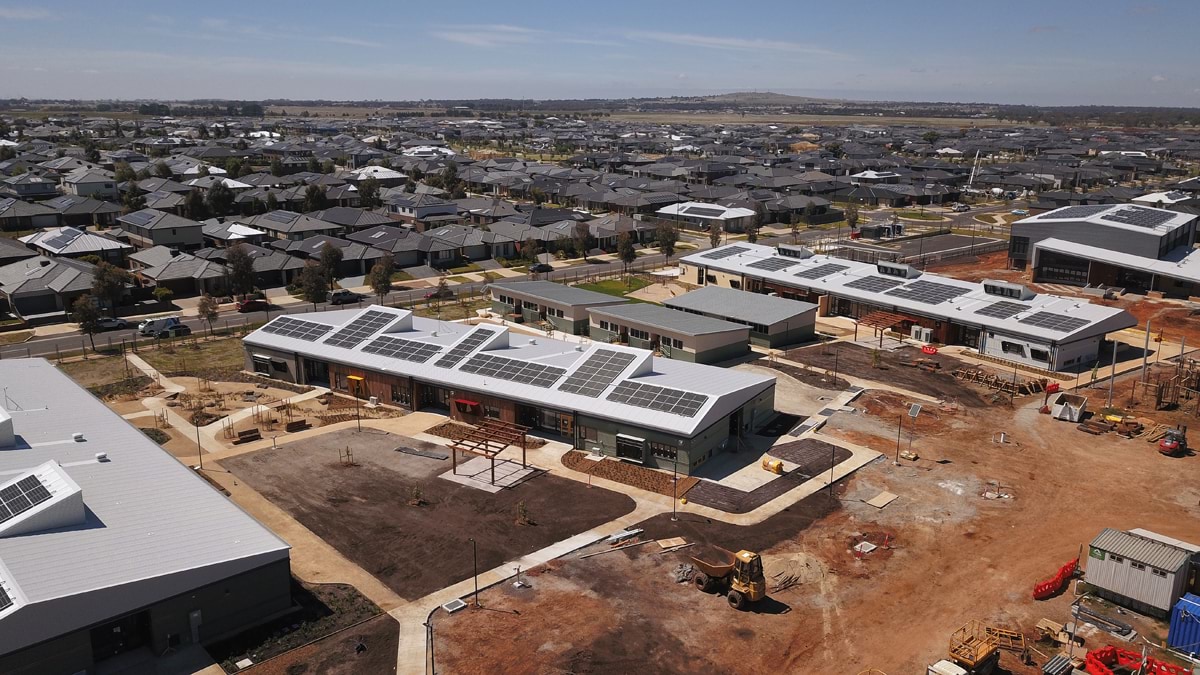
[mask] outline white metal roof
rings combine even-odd
[[[7,536],[0,532],[0,578],[20,589],[22,605],[13,613],[0,616],[0,655],[286,558],[289,546],[44,359],[0,360],[0,381],[5,383],[7,397],[1,402],[12,416],[18,446],[0,453],[0,484],[52,461],[79,487],[86,516],[81,524]],[[73,432],[82,432],[85,441],[72,441]],[[99,452],[107,453],[108,462],[95,459]]]
[[[775,378],[741,371],[654,357],[648,350],[605,344],[586,345],[513,333],[504,326],[480,323],[498,334],[451,368],[435,366],[436,361],[476,327],[414,316],[407,310],[372,305],[346,319],[346,311],[303,314],[292,318],[328,324],[334,328],[313,342],[259,329],[243,338],[248,350],[259,347],[297,353],[318,359],[438,384],[466,395],[475,392],[560,409],[689,437],[713,424],[775,384]],[[707,401],[693,417],[671,414],[606,399],[622,381],[650,384],[708,396]],[[596,398],[562,391],[558,388],[599,348],[633,354],[634,362]],[[566,369],[567,373],[548,388],[462,371],[462,366],[478,353]],[[328,344],[324,341],[368,310],[393,314],[397,319],[351,349]],[[441,345],[443,349],[423,363],[365,352],[363,348],[382,335],[411,341]]]
[[[1023,301],[985,293],[983,284],[926,273],[911,279],[894,278],[898,285],[878,292],[848,286],[865,277],[879,276],[876,265],[824,255],[814,255],[803,259],[783,256],[770,246],[739,242],[729,247],[740,247],[742,251],[720,258],[704,257],[719,249],[711,249],[683,257],[681,262],[754,278],[769,280],[793,287],[855,300],[906,314],[949,320],[957,324],[976,326],[998,332],[1061,344],[1138,325],[1134,317],[1124,310],[1093,304],[1077,299],[1044,294]],[[909,288],[920,282],[930,282],[961,290],[961,295],[933,305],[893,294],[899,288]],[[1053,330],[1020,321],[1040,312],[1079,319],[1087,322],[1078,328],[1066,331]],[[1008,318],[990,317],[977,312],[1001,301],[1018,303],[1025,308]],[[749,266],[767,258],[780,258],[794,263],[784,269],[773,271]],[[795,275],[824,265],[836,265],[843,268],[820,278],[803,278]]]
[[[1169,572],[1175,572],[1191,558],[1193,552],[1161,541],[1106,527],[1091,543],[1091,547]]]
[[[1171,231],[1196,219],[1195,215],[1134,204],[1114,204],[1098,205],[1065,206],[1017,221],[1013,225],[1019,225],[1023,223],[1038,224],[1061,222],[1086,222],[1094,225],[1142,233],[1153,232],[1160,234]],[[1155,224],[1151,226],[1138,225],[1128,222],[1130,214],[1135,217],[1149,217]]]
[[[1050,238],[1033,243],[1034,248],[1040,251],[1044,250],[1101,262],[1111,265],[1145,272],[1166,277],[1200,283],[1200,251],[1186,247],[1179,247],[1161,259],[1151,258],[1054,238]]]

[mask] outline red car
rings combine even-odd
[[[242,301],[237,304],[237,311],[240,313],[247,313],[257,311],[265,311],[270,309],[271,307],[270,303],[264,299],[248,299]]]

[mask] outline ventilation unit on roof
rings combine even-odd
[[[12,417],[6,410],[0,407],[0,449],[9,448],[15,446],[15,435]]]
[[[986,294],[999,296],[1021,300],[1030,300],[1037,294],[1032,290],[1024,285],[1016,283],[996,280],[984,280],[982,283]]]
[[[884,261],[881,260],[876,263],[878,274],[909,279],[913,279],[921,275],[921,271],[907,264]]]
[[[777,246],[777,253],[782,256],[801,259],[805,259],[813,256],[814,252],[810,249],[806,247],[795,245],[781,244]]]

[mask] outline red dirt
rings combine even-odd
[[[292,651],[241,672],[259,675],[344,675],[395,673],[399,635],[399,626],[390,616],[383,614],[329,637]],[[366,649],[360,653],[357,648],[360,644]]]
[[[634,465],[626,462],[609,460],[593,461],[586,459],[585,453],[577,451],[570,451],[561,458],[562,464],[570,469],[666,496],[684,495],[700,480],[690,476],[680,476],[677,485],[673,485],[673,475],[668,473]]]
[[[832,369],[836,361],[839,373],[869,380],[884,381],[894,386],[947,401],[956,400],[963,406],[974,407],[983,407],[988,405],[980,394],[981,390],[954,379],[953,373],[956,368],[965,366],[964,362],[945,354],[927,355],[912,347],[901,347],[893,351],[873,350],[853,344],[845,344],[840,347],[837,353],[820,345],[792,350],[786,353],[786,359],[822,369]],[[903,364],[917,359],[924,359],[940,364],[940,370],[932,372]],[[878,351],[878,368],[874,364],[872,351]]]

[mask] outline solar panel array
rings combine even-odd
[[[120,219],[124,222],[130,223],[139,226],[145,226],[154,220],[157,214],[141,211],[125,215]]]
[[[1046,312],[1038,312],[1022,319],[1018,322],[1050,330],[1069,333],[1087,325],[1089,321],[1081,318]]]
[[[880,276],[865,276],[846,283],[844,287],[871,292],[880,293],[888,290],[904,283],[904,280]]]
[[[999,301],[973,312],[982,316],[1003,319],[1009,318],[1022,311],[1029,309],[1027,305],[1019,303],[1007,301]]]
[[[889,291],[885,294],[926,304],[937,305],[969,292],[970,290],[954,286],[921,280],[916,280],[903,287]]]
[[[481,354],[469,359],[459,370],[463,372],[472,373],[488,377],[493,377],[547,389],[566,373],[566,369],[485,354]]]
[[[573,393],[596,398],[636,359],[634,355],[607,349],[598,349],[594,354],[584,361],[558,389],[567,393]]]
[[[1103,212],[1111,208],[1111,205],[1081,205],[1068,207],[1044,214],[1042,217],[1046,217],[1060,219],[1087,218]]]
[[[719,217],[725,213],[724,209],[704,207],[688,207],[683,210],[683,212],[689,215],[695,215],[709,217]]]
[[[827,263],[795,273],[793,276],[799,278],[816,280],[849,269],[849,266],[832,263]]]
[[[36,506],[50,499],[51,494],[36,476],[27,476],[16,483],[0,490],[0,523],[5,522]]]
[[[374,354],[413,362],[424,363],[435,354],[440,351],[441,347],[437,345],[387,336],[380,336],[362,348],[361,352]]]
[[[12,606],[14,602],[6,590],[2,587],[0,587],[0,612]]]
[[[82,231],[69,227],[63,227],[55,236],[41,243],[46,247],[56,249],[60,249],[68,245],[77,238],[82,235]]]
[[[628,405],[680,415],[686,417],[694,417],[708,400],[708,396],[649,384],[624,381],[617,385],[613,392],[607,396],[607,400]]]
[[[264,215],[263,217],[268,220],[281,223],[290,223],[294,221],[297,215],[279,211],[274,211]]]
[[[711,259],[722,259],[751,250],[742,246],[731,246],[701,254],[700,258]]]
[[[495,335],[495,331],[482,328],[478,328],[463,339],[434,364],[439,367],[446,368],[453,367],[463,360],[466,356],[477,349],[488,339]]]
[[[1177,215],[1173,212],[1134,207],[1127,207],[1105,214],[1102,219],[1106,220],[1151,229],[1164,224]]]
[[[316,340],[334,328],[330,325],[301,320],[286,316],[281,316],[261,328],[263,332],[289,337],[311,342]]]
[[[763,259],[747,264],[747,267],[771,271],[779,271],[800,263],[798,260],[791,260],[773,257]]]
[[[325,344],[351,349],[358,345],[398,317],[389,313],[372,310],[368,310],[325,340]]]

